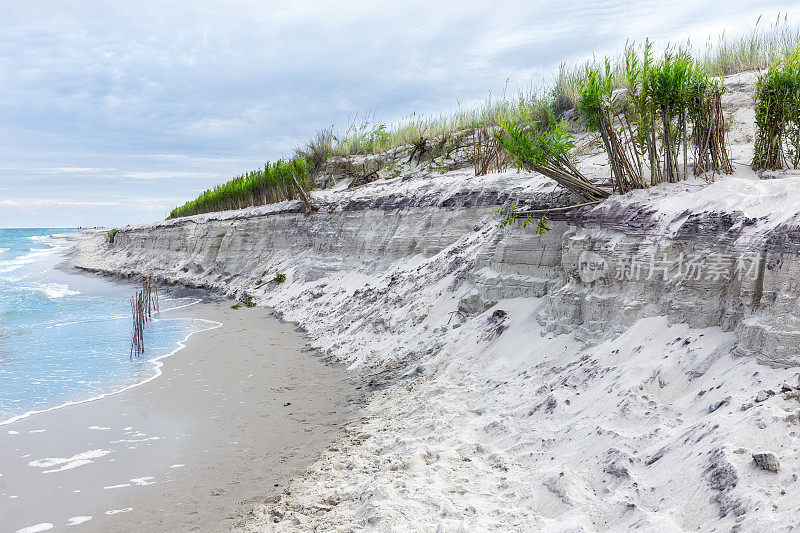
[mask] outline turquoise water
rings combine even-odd
[[[64,238],[56,235],[75,231],[68,229],[0,229],[0,423],[31,411],[46,410],[66,403],[84,401],[152,378],[159,371],[153,360],[175,351],[190,333],[211,327],[209,322],[197,319],[156,317],[145,326],[145,355],[130,360],[131,313],[129,301],[136,286],[113,282],[106,279],[66,273],[53,267],[64,259],[60,253],[70,245]],[[193,299],[172,299],[161,296],[161,311],[193,304]]]

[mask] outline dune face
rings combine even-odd
[[[363,418],[347,425],[344,435],[277,500],[263,505],[244,529],[374,528],[571,530],[644,528],[668,531],[740,527],[751,531],[797,522],[798,415],[800,411],[797,286],[800,281],[800,186],[791,172],[759,177],[741,164],[734,175],[707,184],[698,179],[615,196],[595,208],[551,213],[543,236],[519,225],[501,230],[492,212],[512,201],[529,209],[568,205],[574,201],[541,175],[511,171],[476,177],[470,168],[440,174],[410,169],[402,177],[314,193],[319,210],[308,216],[299,201],[204,215],[121,229],[110,246],[102,233],[85,232],[79,237],[71,261],[83,269],[126,275],[147,273],[163,280],[251,297],[305,328],[329,360],[344,363],[370,391]],[[752,73],[730,78],[724,101],[733,125],[729,134],[736,162],[752,157]],[[589,175],[608,174],[606,156],[596,150],[579,163]],[[270,282],[277,273],[286,273],[285,283]]]

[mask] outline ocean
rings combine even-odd
[[[65,272],[54,267],[63,261],[62,252],[70,245],[64,236],[75,229],[0,229],[0,425],[42,411],[89,400],[119,391],[154,378],[160,373],[158,360],[175,352],[190,334],[217,325],[201,319],[155,317],[145,325],[145,354],[138,358],[130,358],[131,322],[130,299],[136,289],[135,285],[97,277]],[[161,312],[192,305],[197,299],[170,298],[163,294],[160,298]]]

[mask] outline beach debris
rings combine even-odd
[[[285,402],[283,405],[284,407],[292,405],[291,404],[291,402]]]
[[[729,396],[721,400],[710,405],[708,409],[708,413],[712,413],[717,410],[726,405],[730,404],[731,400],[732,400],[731,396]]]
[[[774,391],[770,390],[761,390],[756,397],[755,401],[758,403],[764,402],[765,401],[774,394]]]
[[[238,310],[243,305],[248,308],[255,307],[255,303],[250,296],[243,296],[237,303],[231,306],[231,309]]]
[[[761,453],[754,453],[752,456],[755,465],[761,469],[777,473],[780,468],[780,464],[776,455],[771,452],[765,452]]]
[[[144,324],[151,318],[153,313],[160,312],[157,287],[153,283],[152,277],[143,278],[142,289],[136,291],[135,295],[131,299],[132,318],[133,320],[130,356],[131,361],[134,356],[139,357],[145,352],[144,343]]]

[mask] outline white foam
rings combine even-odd
[[[104,490],[114,489],[121,488],[130,487],[131,485],[130,483],[126,483],[124,484],[119,484],[115,485],[107,486],[104,487]]]
[[[36,533],[49,530],[55,526],[51,523],[41,523],[35,525],[26,527],[18,530],[16,533]]]
[[[75,468],[94,462],[93,460],[112,453],[108,450],[97,449],[77,454],[69,458],[48,458],[31,461],[27,464],[32,467],[47,468],[55,466],[59,466],[59,468],[48,470],[44,470],[43,473],[51,473],[58,472]]]
[[[96,426],[91,426],[87,429],[92,430],[109,430],[112,428],[103,426],[98,426],[94,425]]]
[[[29,251],[29,253],[23,255],[12,259],[0,260],[0,273],[7,273],[15,270],[24,265],[29,264],[34,262],[43,254],[54,251],[54,249],[34,249]]]
[[[143,477],[129,480],[133,483],[140,486],[144,486],[152,484],[155,484],[154,477],[150,476],[145,476],[147,477]]]
[[[69,289],[68,285],[59,283],[48,283],[42,284],[36,283],[29,289],[44,293],[49,298],[53,299],[82,294],[78,291]]]
[[[66,525],[72,526],[81,524],[90,521],[94,517],[90,516],[77,516],[68,519],[68,524]]]

